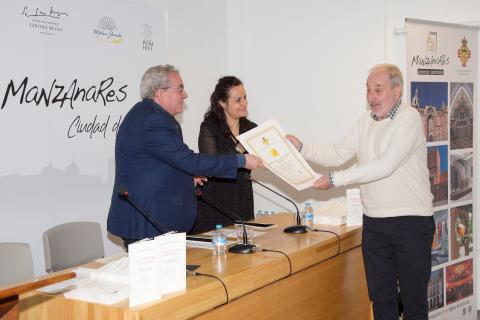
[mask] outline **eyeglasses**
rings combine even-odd
[[[160,88],[164,90],[170,89],[173,89],[179,92],[181,92],[185,90],[183,83],[182,85],[181,85],[174,87],[166,87]]]

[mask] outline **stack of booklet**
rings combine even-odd
[[[330,200],[314,212],[314,223],[318,224],[341,225],[346,224],[349,226],[357,226],[362,225],[363,213],[363,209],[360,191],[358,188],[346,189],[346,199],[342,197]]]
[[[109,262],[99,269],[94,269],[81,267],[74,270],[77,277],[41,288],[39,291],[50,294],[56,294],[63,293],[66,298],[104,304],[113,304],[129,298],[129,281],[128,266],[129,262],[128,257],[124,256],[114,261]]]
[[[41,289],[40,291],[51,294],[63,293],[66,298],[86,301],[94,303],[107,304],[114,304],[129,298],[129,306],[133,306],[156,300],[161,299],[163,294],[184,289],[186,288],[186,233],[173,233],[161,235],[152,239],[146,239],[129,245],[129,255],[110,262],[98,269],[82,268],[75,269],[76,277]]]
[[[317,224],[340,225],[346,224],[347,214],[347,208],[345,202],[334,201],[330,200],[324,205],[320,208],[316,209],[314,213],[314,223]]]
[[[72,285],[72,290],[65,291],[64,296],[69,299],[75,299],[104,304],[113,304],[129,298],[129,292],[128,257],[124,257],[109,263],[98,269],[94,269],[80,268],[76,270],[78,281]]]

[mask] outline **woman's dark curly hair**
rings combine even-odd
[[[221,106],[220,101],[226,103],[229,97],[229,92],[232,87],[235,87],[243,84],[241,80],[233,76],[226,76],[219,79],[214,91],[210,98],[210,105],[207,111],[204,116],[204,120],[213,120],[220,128],[220,130],[225,137],[229,138],[232,134],[227,122],[224,108]],[[245,122],[245,118],[240,118],[240,125],[241,127],[244,120]]]

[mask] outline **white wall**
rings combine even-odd
[[[224,74],[227,66],[227,49],[226,44],[227,32],[226,1],[220,0],[130,0],[138,3],[153,4],[168,11],[168,28],[167,61],[158,61],[159,64],[169,63],[177,67],[180,71],[189,97],[186,101],[186,110],[183,115],[178,118],[182,125],[185,142],[197,151],[197,139],[201,120],[208,106],[211,91],[219,77]]]

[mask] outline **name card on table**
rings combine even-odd
[[[182,290],[186,288],[186,233],[169,233],[150,239],[146,239],[129,245],[129,278],[130,286],[129,305],[130,307],[160,299],[163,294],[174,291]]]
[[[356,188],[346,189],[347,215],[347,225],[351,226],[358,225],[362,225],[363,219],[363,208],[361,200],[360,189]]]

